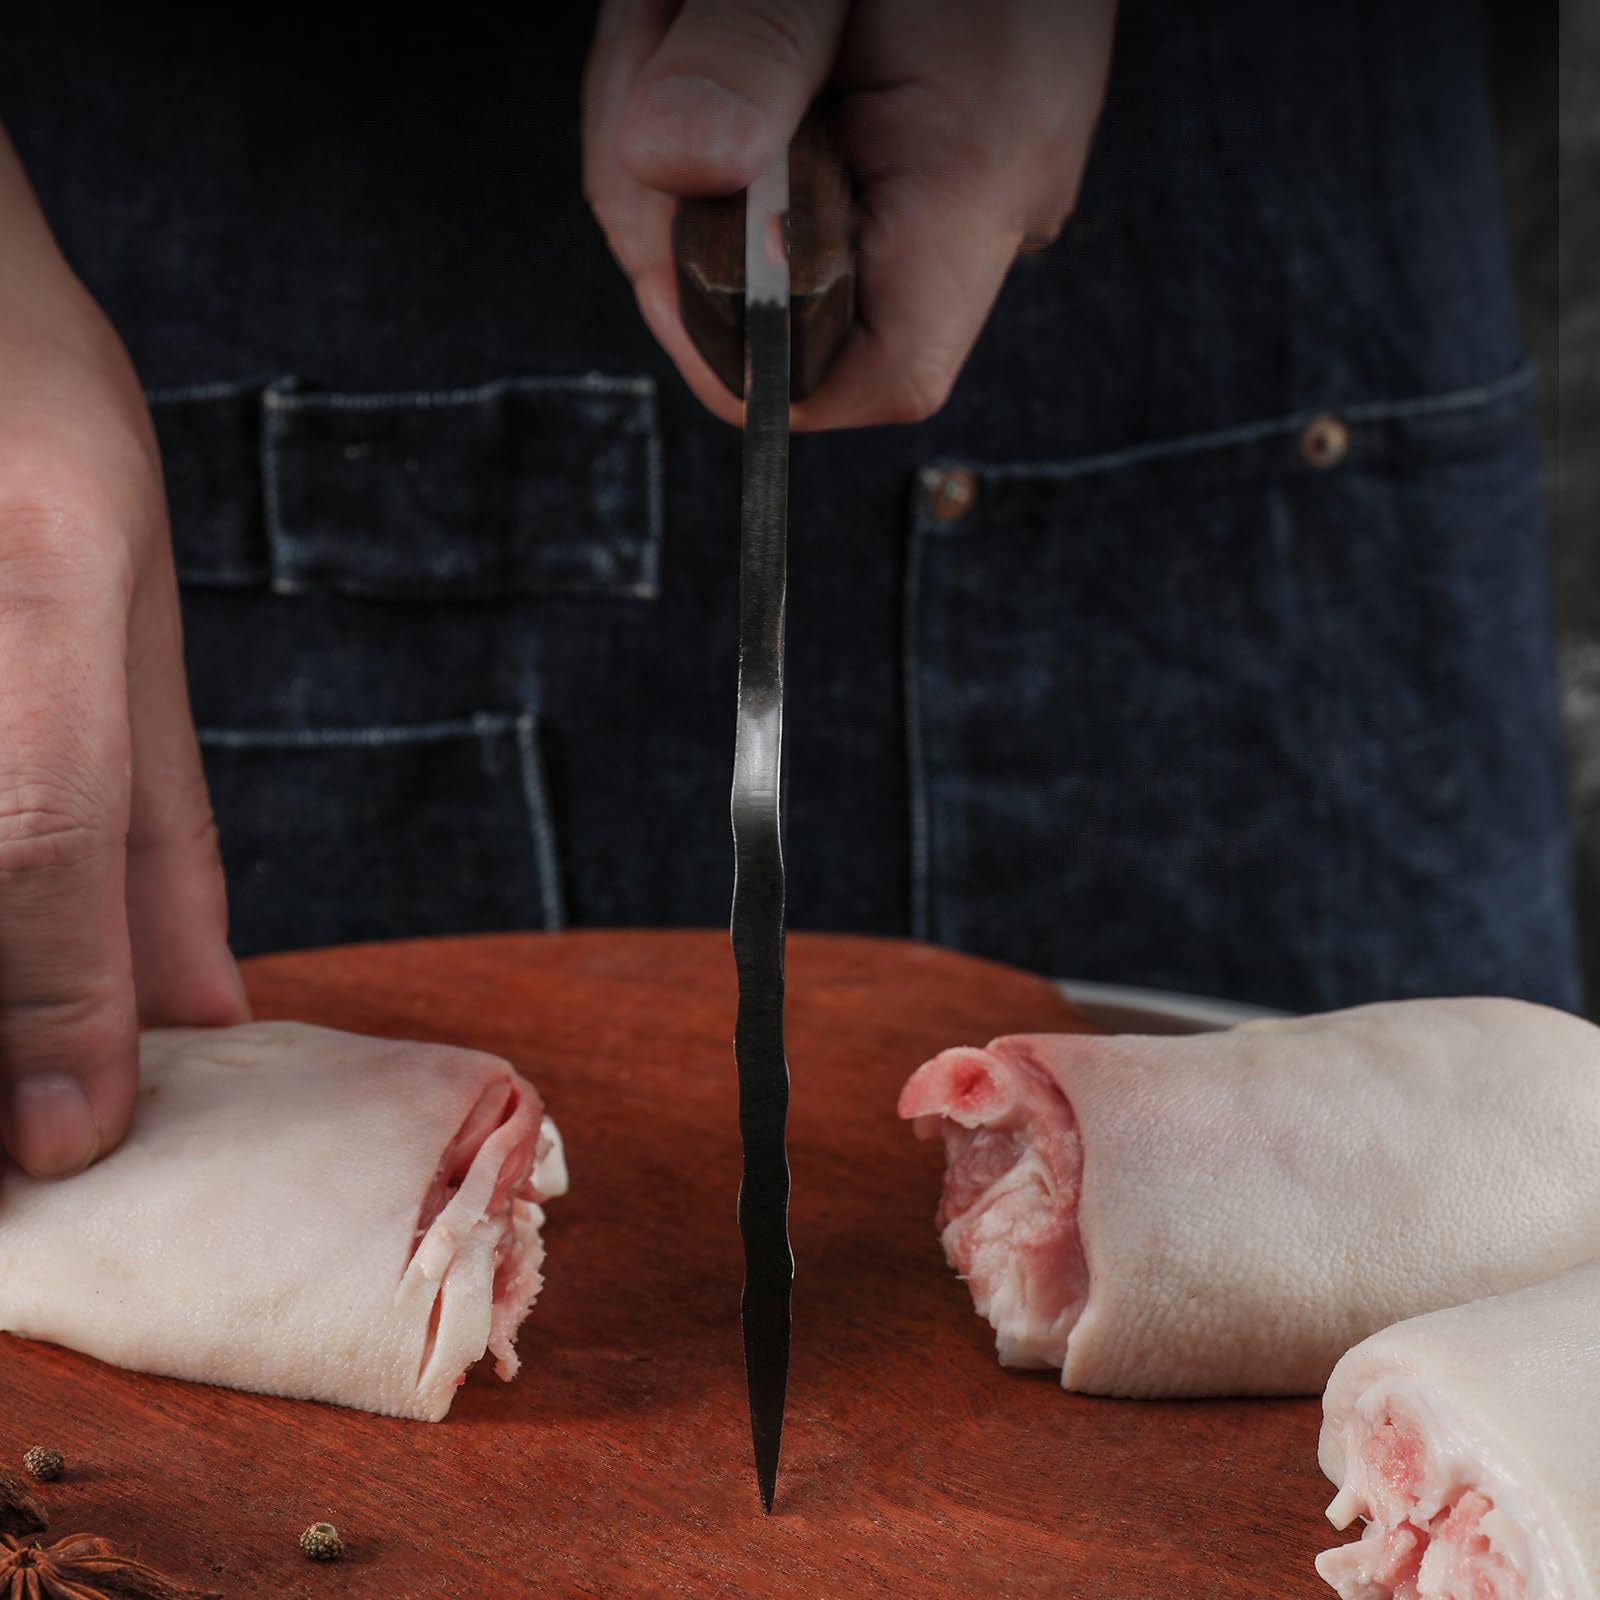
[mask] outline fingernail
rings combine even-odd
[[[92,1108],[80,1082],[64,1074],[45,1074],[21,1079],[12,1086],[9,1126],[12,1155],[33,1176],[45,1178],[68,1176],[88,1166],[98,1151],[99,1137]]]
[[[765,163],[771,144],[770,126],[759,108],[749,100],[704,77],[679,77],[666,78],[653,85],[636,107],[625,132],[628,160],[651,169],[691,167],[711,178],[727,173],[735,182],[746,181]]]

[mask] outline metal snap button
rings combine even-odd
[[[1343,421],[1331,413],[1322,413],[1310,420],[1302,431],[1300,445],[1302,456],[1309,465],[1319,470],[1325,470],[1339,465],[1347,456],[1349,445],[1349,429]]]
[[[935,519],[945,522],[958,520],[972,510],[978,500],[978,481],[975,473],[964,466],[930,470],[925,476],[929,509]]]

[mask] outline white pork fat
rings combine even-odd
[[[561,1143],[533,1087],[505,1062],[474,1051],[356,1036],[286,1021],[222,1029],[151,1031],[141,1037],[141,1088],[131,1132],[118,1150],[70,1181],[38,1183],[15,1169],[0,1170],[0,1330],[57,1343],[134,1370],[432,1420],[444,1417],[467,1369],[488,1351],[507,1380],[519,1367],[512,1340],[541,1287],[543,1201],[566,1190]]]
[[[995,1328],[1002,1362],[1059,1368],[1066,1388],[1126,1396],[1318,1392],[1341,1353],[1379,1328],[1422,1311],[1524,1286],[1600,1251],[1600,1029],[1565,1013],[1505,999],[1385,1003],[1318,1017],[1262,1021],[1192,1038],[1017,1036],[941,1053],[910,1077],[898,1107],[924,1137],[943,1136],[948,1159],[938,1224],[947,1257]]]

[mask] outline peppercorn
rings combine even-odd
[[[299,1542],[303,1552],[312,1559],[326,1561],[339,1558],[343,1552],[343,1544],[334,1525],[326,1522],[315,1522],[301,1534]]]
[[[36,1479],[53,1482],[62,1476],[65,1466],[64,1456],[58,1449],[45,1446],[35,1446],[25,1453],[23,1463],[28,1472]]]

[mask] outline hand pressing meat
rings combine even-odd
[[[1320,1555],[1316,1570],[1347,1600],[1595,1600],[1600,1594],[1600,1260],[1533,1287],[1418,1317],[1377,1333],[1340,1359],[1327,1388],[1318,1460],[1339,1491],[1327,1514],[1337,1527],[1368,1519],[1363,1538]]]
[[[117,335],[62,256],[4,131],[0,128],[0,1145],[0,1168],[9,1158],[41,1178],[77,1172],[124,1137],[134,1099],[137,1022],[207,1027],[247,1018],[246,994],[228,947],[223,875],[187,693],[177,588],[158,444],[137,376]],[[7,53],[18,44],[7,18]]]
[[[443,1418],[467,1369],[489,1350],[507,1381],[519,1370],[512,1340],[541,1287],[543,1201],[567,1189],[560,1142],[534,1088],[502,1060],[466,1050],[369,1038],[277,1021],[217,1030],[156,1030],[140,1038],[141,1088],[131,1131],[122,1147],[68,1183],[39,1183],[14,1168],[0,1172],[0,1330],[60,1344],[135,1370],[430,1420]]]
[[[1123,1396],[1317,1392],[1349,1346],[1401,1318],[1535,1282],[1600,1253],[1600,1030],[1568,1014],[1508,1000],[1474,999],[1383,1004],[1307,1019],[1263,1021],[1193,1038],[1017,1036],[944,1052],[920,1068],[903,1089],[898,1108],[926,1138],[942,1131],[948,1157],[938,1222],[946,1255],[995,1329],[1002,1364],[1059,1368],[1065,1388]]]

